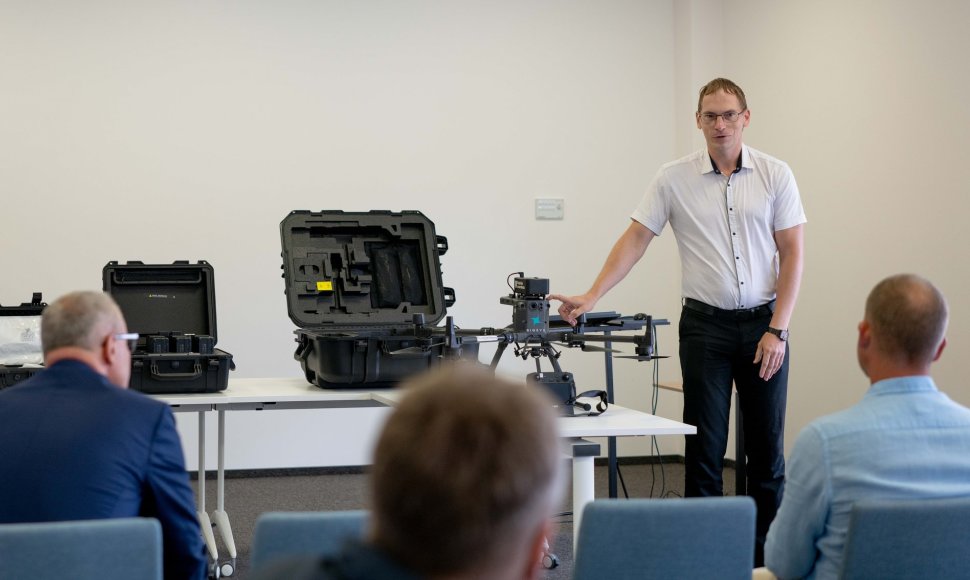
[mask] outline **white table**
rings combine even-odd
[[[199,518],[207,546],[214,560],[219,561],[212,524],[219,530],[231,561],[225,564],[224,575],[230,575],[235,567],[236,550],[228,516],[225,511],[224,468],[226,443],[225,412],[236,410],[268,410],[371,407],[394,407],[402,393],[397,390],[322,389],[308,383],[302,378],[278,378],[274,379],[231,379],[225,391],[214,393],[159,395],[154,397],[171,405],[176,412],[199,412]],[[561,436],[565,438],[647,436],[696,434],[696,427],[612,404],[605,414],[594,417],[563,417],[559,420]],[[205,417],[207,411],[217,411],[218,427],[217,505],[210,518],[206,511],[204,485],[205,461]],[[583,507],[594,498],[594,456],[577,457],[573,456],[573,501],[574,529],[578,531]]]

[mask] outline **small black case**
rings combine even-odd
[[[149,264],[133,261],[122,264],[112,261],[105,266],[103,272],[104,291],[113,297],[124,314],[129,330],[142,335],[133,354],[130,388],[152,394],[215,392],[227,389],[229,371],[235,368],[232,355],[214,347],[217,335],[214,277],[213,267],[203,260],[191,265],[188,261],[177,261],[170,264]],[[207,352],[196,352],[191,334],[212,337],[211,349]],[[168,342],[168,352],[164,351],[163,342]]]

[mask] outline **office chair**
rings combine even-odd
[[[755,505],[749,496],[714,498],[603,500],[596,500],[587,505],[581,520],[576,551],[575,580],[592,580],[606,578],[617,580],[652,578],[709,578],[751,580],[754,559]]]
[[[853,506],[843,556],[841,579],[846,580],[878,578],[884,580],[919,578],[970,578],[970,536],[967,531],[970,520],[970,498],[949,498],[945,499],[905,500],[872,500],[858,502]]]
[[[157,520],[149,518],[122,518],[118,519],[30,523],[0,524],[0,580],[59,580],[66,577],[75,580],[117,580],[134,578],[152,580],[162,580],[162,547],[161,526]]]
[[[327,555],[337,553],[347,540],[363,538],[368,515],[366,510],[350,511],[312,512],[268,512],[259,516],[256,521],[252,546],[251,565],[254,570],[258,569],[273,560],[283,557],[305,555]]]

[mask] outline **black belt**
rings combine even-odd
[[[721,309],[694,299],[685,297],[683,305],[687,309],[720,319],[737,321],[748,320],[773,315],[775,304],[775,300],[756,307],[747,309],[729,310]]]

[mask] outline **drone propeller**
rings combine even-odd
[[[624,355],[613,357],[615,358],[632,359],[643,362],[644,361],[648,361],[656,359],[660,359],[669,358],[669,355]]]
[[[570,348],[578,348],[585,352],[609,352],[611,353],[620,352],[614,349],[602,347],[586,344],[581,342],[575,343],[555,342],[555,344],[561,345]]]

